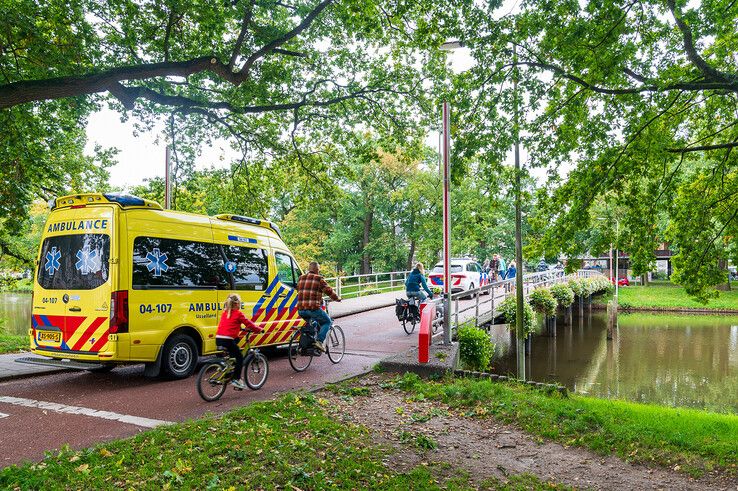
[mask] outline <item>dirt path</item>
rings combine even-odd
[[[392,461],[399,471],[408,470],[424,463],[446,463],[469,472],[474,479],[479,481],[493,477],[504,480],[507,475],[527,473],[534,474],[543,481],[570,485],[577,488],[600,489],[738,490],[738,484],[704,479],[695,480],[676,472],[629,464],[615,457],[603,457],[586,450],[543,441],[524,432],[513,426],[500,423],[491,418],[470,418],[436,401],[405,401],[406,393],[395,389],[383,388],[378,384],[384,380],[381,375],[371,375],[355,380],[353,396],[327,391],[320,392],[318,396],[326,399],[331,412],[345,421],[366,426],[374,431],[378,440],[399,449]],[[438,446],[434,449],[422,450],[423,445],[431,446],[434,441]]]

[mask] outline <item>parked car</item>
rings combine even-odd
[[[618,283],[619,286],[629,286],[630,284],[628,279],[626,278],[619,278]],[[614,278],[610,278],[611,283],[615,284],[615,282]]]
[[[452,293],[471,290],[480,286],[485,281],[482,277],[482,268],[476,261],[469,259],[452,259],[450,266],[451,288]],[[444,262],[438,262],[427,276],[432,286],[443,287],[443,272]]]

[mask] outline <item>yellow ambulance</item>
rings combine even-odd
[[[296,282],[301,272],[277,228],[272,222],[236,215],[207,216],[162,209],[157,203],[129,195],[109,193],[65,196],[54,200],[41,241],[34,284],[31,327],[29,333],[32,352],[49,358],[28,358],[27,362],[103,371],[125,363],[146,363],[146,375],[179,378],[188,377],[196,367],[198,356],[214,353],[216,328],[225,298],[232,293],[238,293],[244,303],[243,312],[266,330],[253,339],[256,346],[287,344],[291,333],[303,323],[297,314]]]

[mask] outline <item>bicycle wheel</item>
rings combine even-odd
[[[269,371],[268,360],[262,353],[255,353],[248,356],[244,364],[244,379],[247,386],[253,390],[258,390],[264,385],[267,379]]]
[[[196,384],[198,393],[202,399],[208,402],[214,401],[220,398],[226,390],[230,377],[226,377],[227,373],[226,364],[221,361],[212,361],[205,364],[201,369],[198,375]]]
[[[337,364],[342,360],[345,352],[345,337],[342,328],[337,325],[333,325],[329,331],[326,340],[328,341],[327,352],[328,357],[332,363]]]
[[[309,354],[304,355],[300,353],[299,343],[300,337],[300,330],[298,329],[293,334],[290,339],[288,347],[288,357],[290,365],[295,371],[300,372],[304,371],[310,366],[313,357]]]
[[[404,331],[409,335],[414,331],[415,325],[414,318],[409,318],[411,319],[403,319],[402,323]]]

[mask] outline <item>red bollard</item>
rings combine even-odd
[[[432,325],[435,319],[436,309],[435,303],[427,303],[422,306],[420,325],[419,330],[418,359],[419,363],[429,363],[429,351],[431,340]]]

